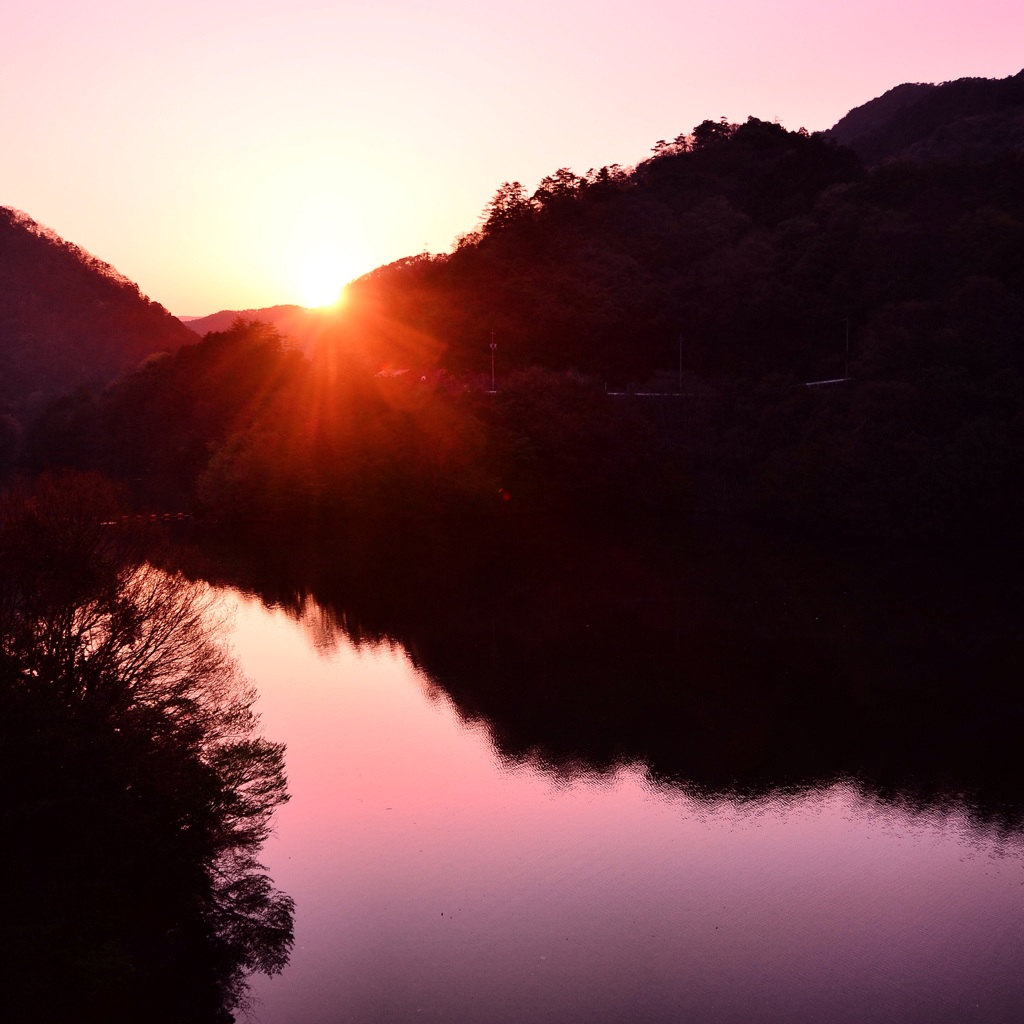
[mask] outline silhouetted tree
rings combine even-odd
[[[527,195],[524,186],[518,182],[505,182],[500,187],[485,209],[483,230],[487,233],[493,233],[529,217],[535,209]]]
[[[729,140],[736,131],[737,126],[728,122],[723,116],[719,121],[706,120],[702,122],[693,129],[691,143],[693,150],[704,150]]]
[[[0,506],[0,768],[8,782],[3,813],[18,829],[4,837],[4,877],[18,879],[19,891],[0,920],[0,968],[5,974],[5,1004],[18,1020],[82,1019],[192,1021],[221,1020],[242,998],[248,971],[278,972],[287,961],[292,939],[292,900],[274,889],[257,859],[275,808],[287,798],[282,747],[256,735],[255,694],[221,644],[218,612],[205,586],[156,569],[127,552],[114,526],[118,496],[96,476],[43,477],[33,489],[16,488]]]

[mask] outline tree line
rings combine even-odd
[[[1012,530],[1022,508],[1024,376],[1019,329],[1024,281],[1024,160],[1010,153],[978,160],[891,162],[868,168],[851,152],[826,139],[751,118],[746,123],[705,122],[630,169],[609,166],[580,176],[562,167],[530,194],[515,181],[501,186],[472,231],[448,255],[412,257],[378,269],[350,286],[347,305],[307,359],[268,326],[243,320],[171,355],[154,357],[101,393],[82,390],[51,405],[24,439],[21,464],[32,471],[58,465],[98,469],[124,480],[151,504],[186,503],[217,517],[308,518],[364,514],[442,514],[511,507],[532,510],[610,508],[637,512],[730,514],[817,530],[878,535],[947,534]],[[608,399],[618,391],[675,394],[673,400]],[[490,393],[492,357],[499,386]]]

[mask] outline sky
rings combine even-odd
[[[673,138],[709,118],[777,120],[789,129],[824,130],[860,104],[903,82],[940,82],[968,76],[1002,78],[1024,69],[1024,5],[1017,0],[773,0],[584,3],[580,0],[524,0],[516,6],[467,0],[333,0],[89,0],[17,0],[4,13],[0,47],[0,206],[15,207],[113,266],[176,315],[331,301],[347,280],[405,255],[450,251],[457,236],[476,227],[483,209],[503,181],[520,181],[530,190],[560,166],[580,173],[612,163],[631,166],[648,156],[656,140]]]

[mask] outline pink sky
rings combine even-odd
[[[607,163],[635,164],[659,138],[671,138],[709,117],[777,119],[788,128],[824,129],[854,107],[902,82],[1009,76],[1024,68],[1024,5],[1006,0],[966,2],[779,0],[601,5],[574,0],[531,0],[512,6],[465,0],[355,2],[200,0],[95,0],[91,3],[24,0],[6,16],[0,43],[0,120],[4,141],[0,205],[16,207],[113,265],[179,316],[287,302],[314,303],[323,289],[407,254],[448,251],[456,235],[475,227],[480,211],[503,180],[519,180],[532,190],[544,175],[564,165],[580,173]]]

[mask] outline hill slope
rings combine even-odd
[[[22,415],[47,399],[83,385],[103,385],[156,350],[173,350],[195,339],[194,335],[162,306],[141,294],[138,287],[110,266],[63,239],[19,211],[0,206],[0,408]]]
[[[1009,151],[1024,153],[1024,75],[1024,71],[1004,79],[965,78],[937,85],[905,83],[852,110],[823,135],[852,149],[868,165],[889,159],[906,157],[918,160],[977,158],[984,159]]]
[[[211,332],[223,332],[229,330],[237,319],[267,323],[276,328],[289,346],[311,355],[325,336],[337,327],[338,312],[332,308],[312,309],[292,304],[284,304],[264,308],[240,310],[223,310],[216,313],[183,321],[188,329],[201,337]]]
[[[195,500],[217,516],[330,520],[334,515],[478,511],[515,494],[515,509],[645,509],[745,515],[820,531],[892,536],[1017,534],[1024,509],[1024,355],[1019,326],[1024,315],[1024,156],[1003,152],[995,159],[891,160],[869,168],[833,140],[750,118],[745,124],[705,121],[630,170],[610,165],[581,175],[559,167],[531,194],[518,182],[502,183],[474,230],[449,255],[409,257],[359,278],[309,361],[282,344],[274,329],[243,322],[160,361],[149,361],[100,396],[75,395],[39,419],[25,446],[30,467],[100,468],[135,483],[145,501]],[[905,95],[904,114],[937,95],[959,97],[939,87]],[[612,397],[621,392],[661,393],[653,397]]]

